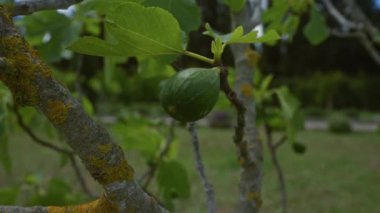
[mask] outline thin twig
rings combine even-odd
[[[369,35],[371,41],[375,43],[379,44],[378,33],[379,35],[379,29],[374,25],[356,2],[355,0],[343,0],[343,2],[347,8],[351,8],[351,10],[347,11],[349,16],[351,16],[354,21],[361,24],[363,33],[365,33]]]
[[[81,186],[82,190],[92,198],[94,198],[96,197],[89,189],[86,183],[85,179],[82,174],[80,170],[77,162],[75,158],[75,155],[71,155],[69,158],[73,169],[78,179]]]
[[[367,51],[368,53],[374,61],[375,62],[380,66],[380,54],[379,52],[373,43],[368,37],[365,33],[359,33],[359,35],[358,36],[361,43]]]
[[[220,84],[221,88],[229,100],[234,106],[237,112],[237,125],[235,128],[234,142],[235,144],[239,149],[240,159],[241,157],[242,162],[247,162],[248,157],[247,146],[245,141],[243,141],[244,136],[245,120],[245,113],[246,109],[242,102],[239,100],[236,94],[231,88],[228,81],[228,72],[226,68],[222,66],[221,68],[220,66],[221,71],[220,72]]]
[[[284,177],[281,166],[280,165],[278,161],[276,151],[276,147],[273,143],[272,134],[272,129],[267,125],[265,125],[265,133],[266,133],[268,149],[269,149],[272,162],[275,167],[276,172],[278,177],[280,193],[281,193],[281,204],[282,212],[285,213],[287,212],[287,199],[286,186]],[[276,144],[280,144],[282,140],[279,140],[281,141]]]
[[[356,29],[358,28],[358,24],[355,23],[345,17],[333,4],[330,0],[322,0],[326,8],[330,15],[334,17],[337,22],[344,28],[347,30]]]
[[[195,154],[196,165],[196,169],[197,169],[203,184],[203,187],[207,198],[208,212],[211,213],[215,213],[216,211],[216,205],[214,192],[213,187],[209,182],[206,176],[205,169],[202,161],[202,157],[200,152],[200,148],[198,135],[195,126],[195,122],[190,122],[192,123],[188,123],[188,129],[191,135],[194,154]]]
[[[140,179],[139,183],[140,182],[144,190],[146,190],[148,187],[152,179],[153,179],[158,168],[160,163],[163,159],[168,153],[170,149],[170,147],[174,139],[175,131],[175,125],[176,123],[174,119],[171,119],[170,122],[169,130],[165,145],[164,146],[159,155],[156,161],[156,162],[149,164],[149,168]],[[145,180],[145,181],[143,184],[142,182]]]
[[[62,154],[66,155],[70,160],[73,169],[75,173],[83,191],[88,194],[91,198],[92,198],[96,197],[90,191],[83,176],[82,175],[76,161],[75,157],[75,153],[69,150],[64,149],[59,147],[40,138],[26,125],[16,105],[14,105],[13,108],[14,111],[19,125],[28,135],[32,140],[34,142],[42,146]]]
[[[330,0],[322,0],[326,8],[329,13],[340,25],[340,27],[345,30],[342,33],[334,29],[330,31],[334,35],[340,37],[354,37],[358,38],[361,43],[376,64],[380,66],[380,54],[378,50],[375,45],[379,43],[378,36],[378,30],[370,21],[359,7],[354,0],[348,0],[342,1],[346,6],[352,8],[350,11],[350,15],[354,22],[348,19],[336,8]],[[354,32],[350,32],[353,28]]]
[[[285,136],[284,134],[280,139],[280,140],[275,143],[273,147],[276,151],[281,145],[282,145],[286,142],[287,138],[286,134]]]
[[[72,151],[62,148],[59,147],[53,144],[48,142],[41,139],[37,136],[34,133],[25,123],[16,105],[15,104],[13,108],[19,125],[31,138],[34,142],[40,145],[55,151],[60,153],[63,154],[70,156],[74,154]]]

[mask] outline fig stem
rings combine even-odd
[[[184,51],[184,53],[183,54],[190,57],[194,58],[207,63],[210,64],[214,64],[214,60],[201,55],[190,51]]]

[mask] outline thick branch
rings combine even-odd
[[[8,206],[0,206],[0,212],[3,213],[3,212],[6,213],[48,213],[48,207],[38,207],[40,206],[32,207],[26,207]]]
[[[44,207],[38,206],[32,207],[28,207],[6,206],[0,206],[0,212],[3,213],[49,213],[53,212],[60,213],[68,213],[68,212],[72,213],[95,212],[118,212],[117,206],[113,205],[112,204],[112,203],[108,201],[106,197],[102,197],[89,203],[79,205],[75,206],[59,207],[54,206]]]
[[[51,71],[38,57],[36,51],[31,48],[13,25],[7,7],[0,6],[0,57],[6,58],[6,69],[0,69],[0,79],[12,92],[15,103],[21,105],[33,106],[42,112],[50,121],[60,133],[66,137],[66,141],[82,161],[94,179],[98,181],[103,187],[105,191],[106,200],[120,212],[167,212],[157,202],[144,192],[134,179],[134,172],[132,167],[128,163],[125,158],[121,147],[114,143],[105,128],[95,123],[85,112],[77,100],[70,95],[69,91],[56,81],[51,75]]]
[[[235,88],[238,97],[242,102],[246,110],[244,117],[245,124],[245,138],[244,136],[246,157],[241,161],[240,190],[240,203],[238,213],[255,213],[259,212],[262,203],[261,194],[261,189],[263,172],[262,163],[263,159],[262,150],[262,145],[258,137],[256,122],[256,112],[255,103],[252,95],[253,93],[253,76],[254,68],[250,64],[246,54],[249,45],[234,45],[230,47],[234,56],[236,73]],[[232,28],[242,25],[247,33],[255,27],[255,24],[261,23],[260,16],[261,18],[262,11],[260,7],[261,0],[248,0],[246,5],[240,12],[232,13]]]
[[[31,14],[35,12],[45,10],[66,9],[70,6],[78,3],[82,1],[83,0],[22,0],[20,1],[16,1],[13,8],[13,15],[26,15]]]
[[[75,158],[75,154],[72,152],[68,150],[61,148],[38,137],[25,123],[16,105],[14,107],[14,111],[16,115],[17,121],[19,125],[28,135],[32,140],[34,142],[40,145],[59,153],[66,155],[70,160],[73,169],[79,181],[83,191],[89,195],[90,197],[94,197],[94,196],[89,189],[79,169]]]
[[[200,151],[199,140],[197,132],[195,126],[195,124],[196,123],[192,122],[188,124],[188,129],[191,135],[191,139],[195,156],[196,163],[196,167],[202,181],[204,190],[207,198],[208,212],[211,213],[215,213],[216,211],[216,204],[214,192],[213,187],[208,180],[206,176],[205,169],[203,164],[202,157]]]

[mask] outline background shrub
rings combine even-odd
[[[329,116],[328,123],[328,128],[330,132],[337,133],[348,133],[352,131],[349,117],[344,114],[340,113],[334,113]]]

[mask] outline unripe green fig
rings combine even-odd
[[[204,117],[212,110],[218,99],[220,87],[219,69],[215,68],[210,69],[202,68],[189,68],[179,72],[171,78],[161,84],[160,101],[164,109],[170,116],[179,121],[186,122],[190,122],[198,120]]]
[[[307,149],[305,145],[299,142],[294,142],[292,145],[293,151],[298,154],[304,154],[306,150]]]

